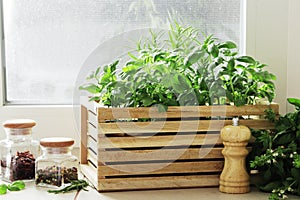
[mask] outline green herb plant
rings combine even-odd
[[[156,33],[150,30],[150,38],[144,38],[137,43],[136,49],[128,52],[127,62],[123,65],[119,66],[119,60],[115,61],[108,65],[99,67],[87,77],[88,83],[82,85],[79,89],[87,91],[93,95],[90,100],[95,101],[107,106],[116,107],[141,107],[158,106],[159,110],[163,111],[167,110],[168,106],[178,106],[227,104],[232,103],[237,106],[248,104],[255,104],[257,99],[266,99],[270,102],[273,100],[275,91],[273,80],[275,80],[275,76],[264,69],[266,65],[262,64],[249,56],[239,56],[236,44],[230,41],[221,42],[216,38],[211,35],[206,37],[202,41],[202,36],[197,29],[191,26],[184,27],[175,22],[170,27],[169,31],[163,31]]]
[[[0,195],[6,194],[8,189],[9,192],[10,191],[19,191],[24,189],[25,187],[25,183],[23,181],[19,180],[17,181],[12,182],[14,183],[8,184],[0,184]]]
[[[252,134],[257,140],[254,142],[252,151],[249,156],[250,162],[250,167],[253,169],[258,169],[262,178],[261,179],[257,186],[262,190],[271,193],[268,199],[273,200],[286,199],[288,193],[294,194],[300,196],[300,99],[288,98],[289,103],[295,106],[295,111],[282,116],[276,117],[274,113],[270,110],[267,111],[267,118],[271,121],[275,123],[275,130],[271,131],[261,130],[253,130]]]

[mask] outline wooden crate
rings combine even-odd
[[[231,106],[200,106],[178,107],[169,107],[167,112],[158,112],[157,108],[107,108],[99,107],[94,103],[85,100],[81,105],[81,169],[83,173],[99,191],[139,190],[144,189],[179,188],[219,186],[219,176],[223,168],[224,159],[221,153],[222,147],[222,142],[219,136],[219,132],[224,126],[232,123],[230,118],[234,116],[241,116],[245,117],[239,123],[256,129],[273,129],[273,124],[262,118],[266,109],[271,108],[278,114],[279,108],[277,104],[265,105],[252,105],[239,107]],[[151,118],[152,122],[145,120]],[[138,119],[145,119],[144,122]]]

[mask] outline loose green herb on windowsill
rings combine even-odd
[[[59,194],[60,193],[65,193],[75,190],[78,192],[81,190],[87,191],[86,187],[90,186],[89,185],[89,183],[84,180],[73,180],[75,181],[71,181],[70,185],[67,186],[61,189],[55,190],[48,190],[49,193]]]
[[[25,183],[23,181],[17,180],[19,181],[15,181],[11,184],[0,184],[0,195],[3,195],[7,193],[7,190],[12,191],[19,191],[24,189],[25,187]]]

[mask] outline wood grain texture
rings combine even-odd
[[[87,128],[84,133],[88,148],[82,151],[86,151],[86,157],[88,164],[82,165],[82,172],[99,191],[115,191],[130,190],[176,188],[203,187],[219,186],[219,177],[223,168],[224,158],[221,152],[223,144],[219,133],[224,126],[232,124],[231,117],[240,116],[244,118],[238,122],[242,125],[256,129],[273,129],[274,125],[263,118],[266,110],[270,108],[278,115],[279,109],[278,104],[264,105],[250,105],[238,107],[232,106],[189,106],[183,107],[169,106],[167,112],[158,112],[157,108],[108,108],[100,107],[96,103],[85,101],[87,111]],[[151,122],[136,122],[142,118],[152,118]]]
[[[167,149],[145,150],[146,149],[138,150],[131,150],[111,151],[107,151],[103,149],[98,149],[98,158],[99,162],[116,162],[141,161],[164,160],[183,160],[206,159],[210,159],[214,158],[219,159],[224,158],[221,152],[223,148],[221,147],[212,147],[210,148],[201,148],[200,152],[200,148],[174,149]]]
[[[109,191],[130,190],[153,189],[181,188],[202,187],[214,186],[218,186],[219,175],[195,175],[193,176],[172,176],[156,177],[134,178],[129,178],[123,179],[125,178],[103,179],[99,179],[98,190],[101,191]]]
[[[162,163],[155,163],[135,164],[131,164],[123,165],[125,164],[115,165],[104,165],[98,167],[98,173],[104,176],[128,175],[135,175],[139,174],[146,175],[151,174],[149,175],[158,174],[167,174],[174,173],[171,175],[176,176],[176,173],[188,173],[211,172],[222,172],[224,161],[195,161],[193,162],[184,162]]]
[[[248,151],[246,147],[251,136],[251,132],[249,128],[244,126],[236,126],[230,125],[224,127],[221,131],[221,137],[224,142],[224,150],[223,148],[222,153],[225,159],[224,164],[224,168],[220,176],[220,182],[219,190],[222,192],[227,193],[240,194],[250,192],[250,177],[247,171],[246,166],[246,156],[248,155]]]
[[[165,133],[176,132],[174,133],[183,132],[195,132],[216,131],[220,131],[223,127],[227,125],[232,124],[232,120],[189,120],[185,121],[172,121],[150,122],[128,122],[106,123],[99,123],[99,134],[107,134],[126,133],[130,134],[139,133]],[[261,119],[255,120],[240,120],[239,123],[240,125],[244,125],[254,129],[270,129],[274,128],[274,124],[273,124],[267,120]]]
[[[8,120],[3,122],[2,124],[4,128],[15,129],[25,129],[34,127],[36,124],[36,122],[34,120],[30,119],[11,119],[13,120]]]
[[[185,146],[187,147],[191,145],[209,145],[222,144],[219,134],[199,134],[195,135],[171,135],[161,136],[143,137],[113,137],[109,138],[107,137],[103,137],[99,138],[98,148],[135,148],[152,147],[156,147],[179,146]]]
[[[80,132],[81,130],[80,139],[81,143],[80,144],[80,160],[81,164],[87,164],[87,122],[87,108],[85,106],[81,105],[81,117]]]
[[[98,108],[98,121],[119,119],[136,118],[184,118],[197,117],[228,116],[255,115],[265,115],[264,111],[270,108],[278,115],[279,109],[278,104],[271,104],[269,105],[247,105],[238,107],[234,106],[228,106],[224,105],[216,106],[169,106],[167,112],[159,112],[156,107],[144,107],[132,108],[134,107],[126,108]]]

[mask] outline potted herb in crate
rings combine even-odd
[[[109,65],[99,68],[87,78],[90,80],[94,80],[95,82],[83,85],[80,89],[88,91],[94,95],[91,100],[99,101],[107,106],[120,107],[139,107],[143,106],[148,107],[157,104],[166,106],[184,105],[210,105],[232,103],[237,106],[249,104],[255,104],[255,100],[265,98],[271,103],[274,97],[274,84],[275,76],[264,69],[266,65],[259,62],[249,56],[239,56],[237,46],[232,41],[220,42],[212,36],[208,36],[202,43],[198,30],[190,26],[185,28],[176,23],[171,25],[168,34],[169,38],[165,40],[161,33],[157,34],[151,32],[151,38],[137,44],[136,55],[128,51],[129,59],[124,66],[118,66],[119,61],[116,61]],[[187,100],[192,94],[195,99],[191,101]],[[121,72],[117,75],[117,69]]]
[[[274,82],[275,76],[263,69],[265,65],[248,56],[239,56],[237,46],[231,41],[221,42],[212,36],[208,36],[202,41],[198,30],[190,26],[186,27],[174,23],[168,32],[155,33],[150,31],[151,37],[138,43],[135,51],[128,52],[128,61],[123,65],[119,60],[103,67],[99,67],[88,77],[89,83],[82,85],[80,89],[89,91],[93,95],[89,100],[82,104],[82,153],[81,160],[83,172],[90,178],[99,191],[164,188],[214,186],[219,185],[219,175],[223,168],[222,143],[218,133],[223,126],[231,123],[230,117],[241,116],[264,115],[264,110],[271,108],[278,114],[278,105],[254,105],[258,99],[267,99],[270,103],[274,96]],[[247,119],[241,119],[240,124],[259,129],[272,129],[273,124],[263,119]],[[100,104],[94,104],[93,100]]]

